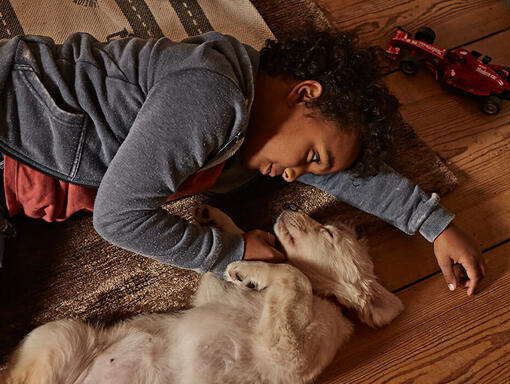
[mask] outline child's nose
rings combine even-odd
[[[285,168],[282,174],[282,178],[287,182],[292,182],[292,172],[289,168]]]
[[[292,182],[296,180],[302,173],[302,172],[295,168],[287,168],[283,171],[282,176],[282,178],[287,182]]]

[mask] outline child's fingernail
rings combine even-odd
[[[449,285],[448,283],[448,289],[449,287],[450,291],[454,291],[455,289],[454,285],[450,283]]]

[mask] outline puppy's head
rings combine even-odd
[[[336,232],[336,228],[329,226],[324,226],[319,223],[303,212],[299,211],[284,210],[277,219],[274,228],[275,233],[285,253],[290,257],[303,254],[315,257],[318,249],[331,249],[333,244],[334,232]]]
[[[289,261],[300,269],[312,280],[317,279],[321,281],[328,280],[338,282],[356,279],[360,272],[372,274],[373,267],[368,257],[366,247],[363,242],[357,240],[354,230],[342,224],[333,225],[322,225],[303,212],[283,211],[274,225],[274,231]],[[315,290],[320,288],[314,285]]]
[[[401,312],[403,307],[399,299],[377,282],[367,248],[364,242],[357,239],[354,230],[342,224],[332,225],[322,225],[304,213],[292,211],[284,211],[277,219],[274,230],[289,262],[298,268],[309,278],[315,292],[321,295],[334,295],[341,304],[347,307],[354,308],[362,321],[372,326],[380,326],[386,324]]]

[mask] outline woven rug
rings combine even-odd
[[[52,224],[21,218],[14,219],[19,235],[9,243],[4,268],[0,270],[0,365],[21,338],[33,328],[47,321],[71,317],[108,324],[136,313],[167,311],[187,308],[199,278],[198,274],[165,265],[115,247],[100,238],[93,230],[90,215],[76,215],[65,223]],[[312,24],[321,28],[330,28],[329,23],[313,2],[306,0],[269,1],[265,0],[110,0],[41,0],[29,3],[25,0],[0,0],[0,38],[29,33],[50,35],[58,42],[74,31],[87,31],[102,41],[132,34],[143,37],[169,36],[177,39],[214,29],[234,36],[260,49],[266,37],[278,36],[305,24]],[[320,220],[342,219],[353,223],[365,234],[384,224],[337,201],[326,193],[298,183],[287,184],[277,180],[262,179],[245,191],[220,198],[213,198],[200,195],[179,200],[165,207],[171,212],[190,219],[190,208],[202,202],[209,202],[229,213],[240,226],[246,229],[260,228],[270,230],[275,218],[288,203],[296,204]],[[390,155],[388,162],[400,172],[420,185],[425,190],[445,194],[455,187],[456,178],[433,152],[405,125],[395,146],[399,151]]]

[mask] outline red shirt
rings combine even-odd
[[[4,187],[7,209],[10,217],[22,213],[27,217],[40,218],[49,222],[65,220],[78,211],[82,210],[92,212],[97,188],[81,186],[65,182],[40,172],[13,159],[8,156],[4,156]],[[174,200],[186,196],[205,192],[214,185],[223,169],[225,162],[192,175],[179,186],[176,193],[170,196],[167,201]]]

